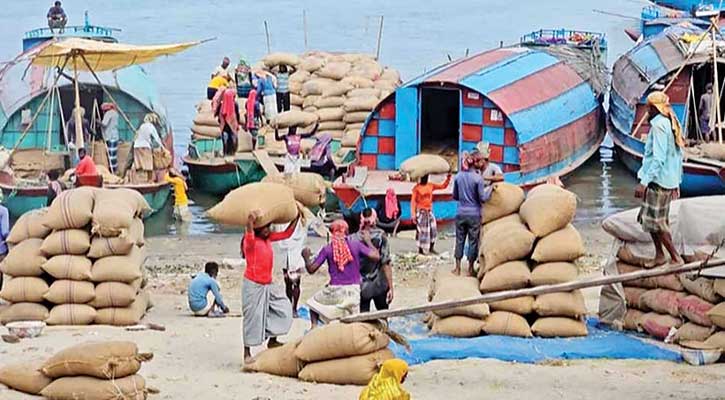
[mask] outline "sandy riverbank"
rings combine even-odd
[[[155,352],[155,359],[143,367],[142,372],[150,385],[162,392],[152,397],[158,399],[355,399],[362,388],[303,383],[296,380],[265,375],[241,373],[240,318],[210,320],[190,318],[186,308],[185,288],[191,272],[196,272],[206,260],[238,259],[239,235],[210,235],[186,237],[160,237],[148,239],[150,280],[155,306],[146,319],[166,326],[166,332],[131,332],[111,327],[48,328],[42,337],[12,345],[0,342],[0,364],[43,357],[69,345],[92,340],[119,339],[136,341],[142,350]],[[725,365],[698,367],[662,362],[598,360],[548,363],[535,365],[506,363],[494,360],[471,359],[462,361],[438,361],[413,367],[406,385],[414,399],[439,399],[452,396],[457,399],[516,399],[525,398],[548,399],[610,399],[617,395],[642,399],[659,399],[666,397],[681,399],[722,398],[721,384],[725,379]],[[407,261],[396,263],[396,297],[392,307],[401,307],[424,302],[431,263],[414,264]],[[581,263],[583,275],[596,274],[610,248],[610,239],[595,225],[579,226],[590,254]],[[220,272],[223,294],[233,311],[240,311],[240,269],[228,268]],[[303,300],[325,283],[328,275],[321,273],[316,276],[303,278]],[[414,241],[400,237],[391,241],[393,253],[402,256],[414,250]],[[597,290],[587,290],[586,294],[588,310],[595,313],[598,299]],[[296,320],[289,337],[299,337],[307,327],[307,321]],[[23,399],[31,397],[0,389],[0,399]],[[439,252],[452,250],[452,239],[446,238],[439,242]],[[317,249],[323,240],[313,239],[310,246]]]

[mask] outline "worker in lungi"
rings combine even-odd
[[[380,260],[380,255],[371,240],[369,232],[361,232],[362,242],[348,236],[348,223],[341,219],[333,222],[330,227],[331,235],[331,242],[322,248],[313,260],[310,248],[305,248],[302,253],[308,273],[313,274],[327,261],[331,281],[306,302],[310,310],[311,328],[317,327],[320,317],[327,321],[335,320],[354,313],[359,309],[361,276],[360,271],[360,261],[363,256],[375,261]]]
[[[706,91],[700,98],[698,110],[700,116],[699,120],[701,133],[702,132],[707,142],[713,139],[711,134],[715,131],[711,126],[711,114],[713,110],[713,84],[709,82],[706,86]]]
[[[254,84],[248,94],[246,105],[246,130],[251,134],[252,138],[253,149],[256,149],[257,145],[257,138],[261,121],[261,110],[258,96],[259,96],[258,92]]]
[[[133,146],[133,162],[131,170],[132,174],[131,183],[148,183],[154,180],[153,174],[154,172],[153,153],[152,148],[164,145],[159,135],[156,126],[161,124],[159,118],[155,113],[145,114],[144,121],[139,128]]]
[[[435,244],[437,236],[437,223],[436,218],[433,212],[433,192],[436,190],[442,190],[448,187],[452,175],[448,174],[444,182],[439,184],[429,183],[429,175],[424,175],[412,189],[411,200],[411,218],[416,227],[417,232],[416,237],[419,254],[437,254],[435,250]]]
[[[291,222],[284,232],[272,232],[269,224],[262,227],[255,228],[256,223],[262,214],[258,209],[249,214],[246,229],[242,243],[242,251],[247,264],[242,285],[243,343],[245,364],[252,362],[251,347],[262,345],[268,339],[267,347],[271,348],[281,346],[276,337],[289,333],[293,320],[291,304],[282,287],[274,284],[272,275],[274,262],[272,242],[288,239],[294,232],[298,221]]]
[[[669,102],[669,98],[664,92],[656,91],[648,95],[647,100],[650,130],[646,140],[642,165],[637,175],[639,182],[635,189],[635,197],[643,199],[638,218],[643,230],[650,233],[655,247],[655,257],[645,266],[654,267],[668,263],[663,250],[663,245],[669,254],[672,264],[679,264],[683,261],[675,247],[670,231],[669,219],[670,203],[679,197],[679,187],[681,183],[683,167],[682,150],[685,146],[685,142],[682,136],[682,128]]]
[[[116,173],[118,169],[117,160],[117,155],[120,138],[118,128],[119,118],[119,114],[114,103],[103,103],[100,108],[104,113],[101,123],[103,138],[106,142],[108,153],[109,165],[111,173]]]
[[[474,265],[478,255],[482,205],[490,196],[492,187],[486,188],[479,168],[482,164],[483,155],[475,149],[463,162],[469,167],[458,172],[455,177],[453,189],[453,199],[457,201],[457,210],[455,220],[455,229],[456,235],[454,256],[455,260],[455,267],[452,274],[461,275],[461,261],[463,257],[466,240],[468,240],[466,257],[468,261],[468,276],[475,276]]]
[[[188,302],[190,309],[195,316],[203,316],[215,318],[222,317],[229,312],[229,308],[225,304],[222,297],[219,284],[216,279],[218,275],[219,267],[216,262],[206,262],[204,272],[194,276],[189,285],[188,292]]]
[[[288,132],[285,136],[281,136],[279,130],[275,127],[275,140],[285,142],[287,152],[285,156],[283,173],[286,175],[293,175],[301,172],[301,165],[302,161],[301,154],[302,149],[301,144],[302,139],[308,138],[315,135],[319,126],[319,120],[310,132],[299,134],[297,126],[292,126],[288,128]]]
[[[365,208],[360,215],[360,230],[351,236],[360,242],[364,241],[364,235],[369,235],[371,242],[380,255],[379,261],[364,257],[360,259],[360,271],[362,279],[360,291],[360,312],[370,312],[372,302],[377,310],[387,310],[394,297],[394,289],[389,243],[387,234],[377,226],[377,212],[371,208]]]

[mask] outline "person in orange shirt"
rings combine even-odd
[[[414,187],[412,191],[411,202],[411,218],[416,226],[417,232],[416,239],[420,255],[429,252],[433,254],[437,254],[434,248],[437,235],[437,225],[435,216],[432,211],[433,195],[433,191],[447,188],[451,179],[451,174],[448,174],[445,181],[440,184],[429,183],[429,176],[425,174]]]
[[[77,177],[82,176],[97,176],[99,175],[95,164],[91,157],[86,154],[86,150],[83,148],[78,149],[78,156],[80,160],[78,164],[75,169],[75,174]]]

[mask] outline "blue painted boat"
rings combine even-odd
[[[696,123],[693,113],[693,96],[698,99],[703,92],[705,84],[712,78],[712,60],[711,45],[704,46],[688,60],[687,47],[678,39],[685,33],[702,33],[702,30],[695,27],[670,27],[659,34],[645,40],[618,59],[614,64],[608,116],[608,127],[618,155],[630,171],[636,173],[640,167],[644,148],[643,136],[649,131],[649,126],[644,118],[646,110],[645,100],[650,91],[657,89],[661,90],[672,78],[676,79],[667,91],[676,114],[691,137],[695,137]],[[684,165],[684,173],[681,190],[684,195],[705,195],[725,193],[725,163],[697,156],[688,158]],[[680,74],[675,77],[675,73],[682,68]]]
[[[639,29],[628,28],[624,30],[632,40],[637,41],[640,37],[647,38],[657,35],[666,29],[673,26],[687,24],[696,26],[705,29],[709,26],[710,22],[708,18],[692,16],[689,12],[669,8],[657,5],[650,5],[643,8],[640,15],[641,21]]]
[[[456,166],[461,154],[474,148],[479,141],[490,142],[490,160],[502,167],[506,181],[523,186],[534,186],[554,177],[558,178],[572,172],[597,151],[605,135],[602,101],[607,84],[605,63],[606,39],[598,33],[562,30],[541,30],[524,36],[517,46],[495,49],[445,64],[406,83],[381,102],[363,125],[359,147],[359,165],[368,169],[364,182],[336,181],[333,187],[341,202],[341,208],[349,212],[358,212],[368,203],[374,203],[382,199],[387,188],[392,186],[403,203],[403,221],[409,220],[409,201],[413,183],[389,181],[388,176],[410,157],[422,153],[447,154]],[[434,209],[439,220],[452,220],[455,216],[456,206],[450,186],[434,195]]]
[[[56,85],[53,84],[58,70],[50,57],[39,63],[41,53],[55,46],[85,39],[87,43],[116,44],[115,29],[90,25],[86,16],[85,25],[66,27],[63,34],[53,33],[47,28],[37,29],[26,33],[23,39],[23,52],[0,69],[0,145],[7,149],[15,149],[9,164],[15,173],[0,172],[0,186],[5,196],[4,203],[15,218],[34,208],[46,206],[46,190],[45,175],[50,169],[65,170],[71,166],[71,153],[68,149],[64,123],[71,117],[75,99],[73,79],[70,65],[64,70]],[[119,131],[122,143],[118,151],[121,157],[124,148],[126,153],[145,114],[153,112],[161,118],[160,135],[168,149],[173,149],[173,133],[167,118],[167,113],[152,79],[134,59],[117,69],[92,67],[99,70],[97,75],[103,86],[98,84],[92,73],[76,66],[71,69],[78,71],[80,105],[85,108],[87,119],[104,102],[111,102],[108,92],[130,120],[130,126],[123,118],[119,120]],[[168,184],[162,182],[138,185],[122,185],[140,191],[155,210],[162,208],[170,196]],[[124,163],[119,157],[119,166]]]
[[[725,3],[719,0],[653,0],[652,3],[673,9],[688,12],[693,15],[707,15],[713,13],[713,12],[718,13],[725,9]]]

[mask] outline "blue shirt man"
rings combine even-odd
[[[205,272],[199,274],[192,279],[188,289],[188,300],[189,306],[194,315],[199,316],[219,317],[229,312],[228,307],[224,304],[219,285],[216,279],[218,272],[218,264],[214,262],[208,262],[205,266]]]
[[[642,185],[647,187],[650,183],[654,183],[666,189],[675,189],[679,188],[682,178],[683,159],[680,147],[676,145],[671,120],[660,113],[649,122],[651,127],[646,141],[642,165],[637,175]]]

